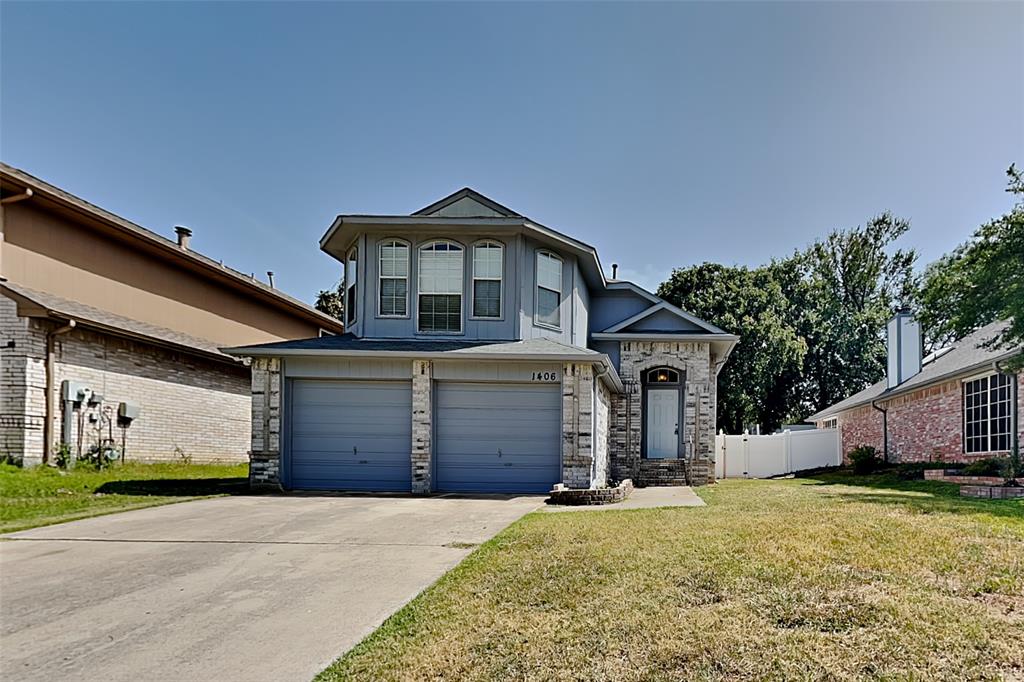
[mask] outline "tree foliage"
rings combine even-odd
[[[994,347],[1006,347],[1024,344],[1024,175],[1012,164],[1008,170],[1008,190],[1014,197],[1014,205],[1008,213],[979,227],[970,239],[927,269],[920,295],[920,321],[936,336],[949,339],[959,339],[980,327],[999,320],[1009,320],[1009,327],[988,341]]]
[[[882,378],[885,366],[885,325],[895,306],[910,303],[915,290],[914,251],[894,249],[892,244],[908,230],[908,223],[885,213],[856,229],[836,230],[803,251],[757,268],[729,267],[707,263],[675,271],[658,290],[661,297],[737,335],[742,339],[720,374],[718,384],[718,426],[734,433],[755,422],[768,430],[801,419]]]
[[[339,320],[344,320],[344,298],[343,283],[339,283],[334,290],[319,290],[314,306],[318,310]]]

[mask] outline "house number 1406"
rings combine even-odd
[[[558,380],[558,373],[551,371],[544,371],[542,372],[533,372],[532,379],[533,381],[544,382],[552,382]]]

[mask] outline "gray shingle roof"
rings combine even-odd
[[[223,353],[215,342],[116,314],[73,301],[8,282],[1,282],[0,292],[16,301],[20,300],[31,303],[56,316],[74,320],[84,326],[147,339],[158,343],[217,357],[226,361],[236,361],[233,357]]]
[[[816,421],[843,411],[869,403],[874,400],[883,399],[907,392],[924,386],[981,368],[993,362],[1022,352],[1022,348],[998,348],[982,347],[983,343],[995,337],[1008,323],[1003,320],[982,327],[956,343],[952,349],[922,367],[922,371],[894,388],[886,390],[887,383],[885,379],[807,418],[806,421]]]
[[[307,351],[319,354],[332,351],[344,352],[387,353],[448,353],[461,355],[521,355],[525,357],[536,355],[559,355],[569,357],[592,356],[596,359],[603,356],[598,352],[543,338],[520,341],[384,339],[362,339],[348,333],[343,335],[318,337],[222,349],[230,354],[244,357],[250,355],[272,355],[278,351],[292,356]]]

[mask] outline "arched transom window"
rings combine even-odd
[[[680,380],[679,372],[670,368],[657,368],[646,371],[646,383],[651,384],[678,384]]]
[[[433,241],[419,247],[418,272],[418,331],[422,333],[462,333],[463,270],[463,260],[464,250],[461,245],[447,241]]]

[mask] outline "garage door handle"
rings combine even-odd
[[[502,453],[503,455],[501,448],[498,448],[497,450],[497,454],[499,458],[502,457]]]
[[[358,455],[357,447],[355,446],[354,445],[352,449],[353,451],[353,455],[356,456]]]

